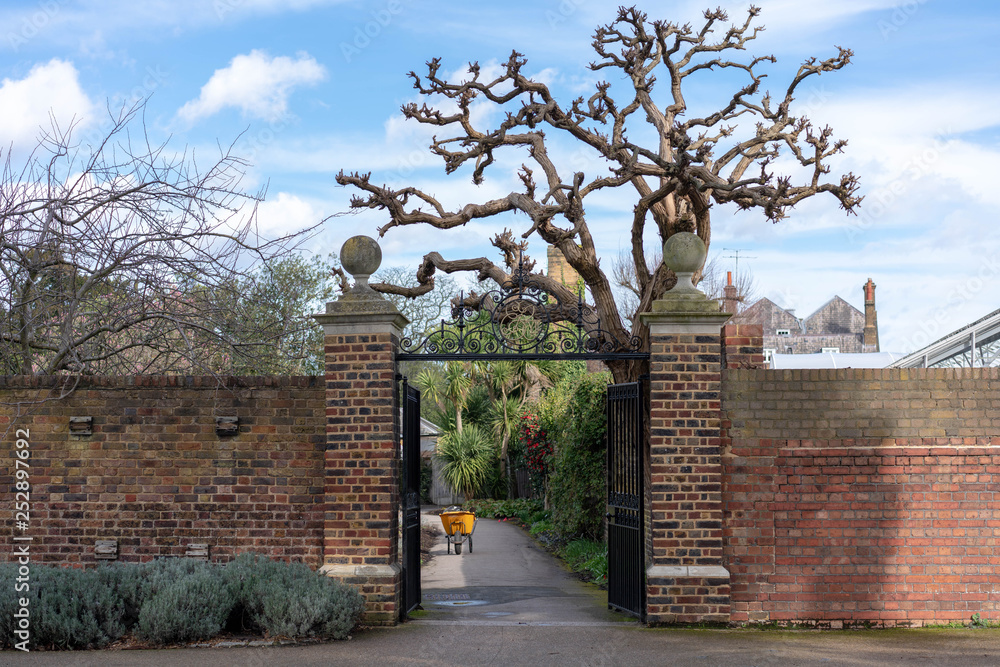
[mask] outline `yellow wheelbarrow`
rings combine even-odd
[[[456,555],[461,554],[463,542],[468,541],[469,553],[473,551],[472,537],[477,521],[474,513],[453,506],[447,508],[440,516],[446,534],[449,555],[453,544]]]

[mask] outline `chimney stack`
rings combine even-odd
[[[875,285],[870,277],[863,288],[865,297],[865,324],[863,334],[863,352],[880,352],[879,344],[877,322],[877,314],[875,306]]]
[[[550,244],[547,248],[547,270],[546,275],[559,281],[564,286],[574,291],[576,291],[581,278],[574,268],[567,262],[562,252],[556,247]]]
[[[739,300],[737,289],[732,283],[732,272],[727,270],[727,283],[724,288],[723,309],[722,307],[723,312],[733,314],[737,312]]]

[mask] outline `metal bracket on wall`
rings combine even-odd
[[[198,560],[208,561],[210,558],[210,546],[206,543],[196,543],[187,545],[187,549],[185,553],[185,557],[192,558]]]
[[[101,560],[117,560],[118,556],[118,545],[117,540],[97,540],[95,546],[95,558]]]
[[[69,431],[70,435],[81,436],[88,436],[92,435],[92,422],[93,418],[90,416],[71,416],[69,419]]]
[[[216,427],[216,432],[219,437],[227,437],[237,435],[239,430],[239,417],[215,417]]]

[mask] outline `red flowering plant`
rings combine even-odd
[[[536,493],[544,493],[546,481],[552,470],[553,462],[553,446],[541,424],[540,416],[532,409],[528,409],[523,415],[517,433],[517,439],[522,460],[530,475],[533,487]]]

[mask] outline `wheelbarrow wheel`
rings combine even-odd
[[[462,542],[455,542],[454,546],[456,555],[462,554],[461,553]]]
[[[472,535],[470,533],[469,537],[468,535],[469,553],[472,553],[473,551]]]

